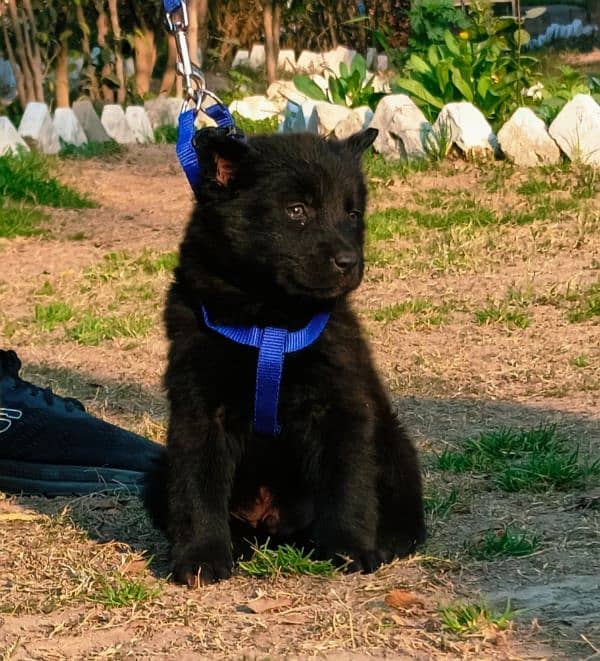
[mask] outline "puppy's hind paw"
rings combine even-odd
[[[387,551],[374,549],[375,550],[357,551],[346,553],[341,553],[337,556],[342,560],[341,565],[344,570],[349,573],[359,572],[367,574],[374,572],[383,564],[390,562],[393,558],[393,554]]]
[[[224,554],[216,559],[207,559],[204,554],[197,552],[196,553],[188,551],[182,557],[175,559],[173,569],[173,580],[178,583],[194,588],[211,584],[231,577],[233,569],[233,562],[230,554]]]

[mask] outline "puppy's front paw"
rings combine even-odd
[[[173,549],[173,578],[176,582],[193,587],[212,584],[220,580],[227,579],[232,575],[233,563],[231,552],[225,544],[216,545],[212,544]]]
[[[348,573],[359,572],[367,574],[375,571],[383,564],[390,562],[393,558],[393,554],[387,551],[375,549],[371,550],[367,550],[351,549],[353,550],[341,551],[339,550],[319,553],[319,557],[326,557],[332,560],[335,565],[342,568]]]

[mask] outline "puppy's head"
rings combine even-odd
[[[376,137],[377,131],[370,128],[343,141],[328,141],[311,134],[272,135],[252,138],[246,144],[229,137],[217,129],[199,132],[195,142],[202,169],[202,181],[196,193],[198,201],[189,232],[205,267],[240,289],[259,289],[308,298],[329,299],[345,294],[358,286],[363,275],[363,244],[366,189],[361,169],[361,156]]]

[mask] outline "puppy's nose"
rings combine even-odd
[[[358,256],[355,252],[349,251],[345,251],[335,254],[334,260],[336,267],[343,272],[347,272],[357,265],[358,261]]]

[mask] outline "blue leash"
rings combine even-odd
[[[206,308],[203,305],[202,310],[206,326],[226,338],[240,344],[257,348],[258,353],[254,413],[254,428],[257,433],[273,436],[279,435],[281,429],[278,423],[278,402],[285,354],[296,352],[309,346],[317,340],[325,328],[330,316],[328,312],[317,313],[302,330],[291,332],[285,329],[269,327],[263,328],[253,326],[248,328],[217,325],[210,322]]]

